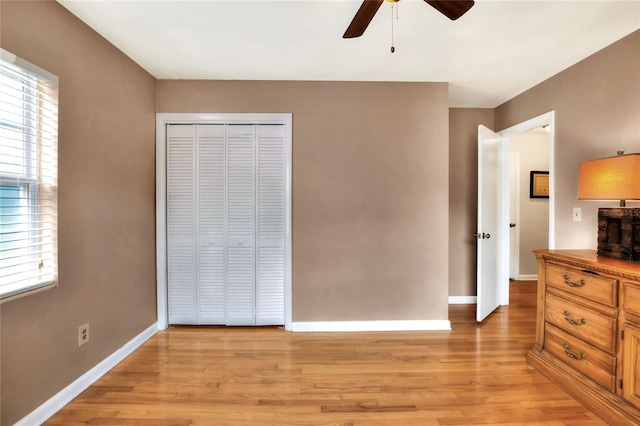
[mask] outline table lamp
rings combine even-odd
[[[640,200],[640,153],[625,154],[619,150],[617,156],[582,162],[579,170],[578,199],[583,200],[620,201],[620,208],[598,208],[598,255],[632,261],[640,261],[640,208],[626,208],[626,200]]]

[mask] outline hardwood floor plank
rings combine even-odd
[[[127,418],[115,418],[109,417],[105,418],[99,417],[95,417],[86,424],[93,425],[115,425],[136,426],[140,425],[149,426],[188,426],[191,424],[191,420],[175,419],[161,419],[147,418],[143,419]]]
[[[475,305],[450,305],[451,331],[356,333],[288,333],[279,328],[176,327],[157,334],[49,420],[46,425],[73,425],[78,424],[167,426],[227,425],[232,426],[261,425],[367,425],[440,426],[444,425],[601,426],[606,424],[527,364],[525,356],[535,340],[536,282],[511,282],[511,305],[499,308],[481,324],[475,322]]]

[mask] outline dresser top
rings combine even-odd
[[[596,250],[533,250],[537,258],[543,258],[549,260],[556,260],[566,262],[571,264],[580,263],[576,266],[584,265],[596,270],[607,272],[617,275],[622,274],[626,276],[633,276],[636,280],[640,280],[640,262],[633,262],[596,255]]]

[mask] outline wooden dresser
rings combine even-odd
[[[598,257],[595,250],[540,250],[534,252],[538,260],[537,323],[535,345],[526,357],[530,364],[611,425],[640,425],[640,264],[604,257]]]

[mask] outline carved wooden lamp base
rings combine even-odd
[[[599,208],[598,215],[598,236],[597,255],[602,256],[631,261],[640,261],[640,208]]]

